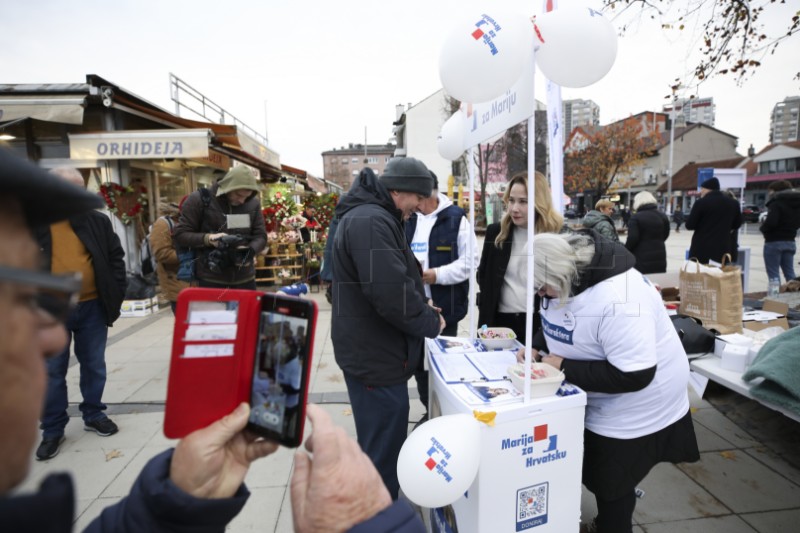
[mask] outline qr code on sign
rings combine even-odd
[[[517,532],[526,529],[547,523],[548,507],[549,483],[544,483],[518,490],[517,495]]]

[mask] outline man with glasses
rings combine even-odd
[[[71,343],[80,366],[80,387],[83,400],[79,406],[86,431],[93,431],[101,436],[110,436],[118,431],[118,426],[103,413],[106,407],[102,400],[106,382],[105,352],[109,328],[119,316],[126,289],[126,273],[123,250],[107,216],[97,211],[91,210],[71,216],[67,219],[39,227],[37,232],[45,266],[54,274],[81,273],[78,302],[65,321],[68,338],[67,346],[57,355],[47,361],[48,377],[46,404],[41,418],[42,440],[36,454],[37,460],[47,460],[58,454],[69,418],[67,413],[68,401],[66,377],[69,365]],[[83,176],[76,169],[63,167],[52,171],[56,176],[80,188],[85,188]]]
[[[79,275],[71,274],[54,275],[36,270],[40,262],[38,246],[32,237],[33,229],[103,206],[101,198],[56,178],[0,148],[0,238],[4,253],[0,257],[0,460],[0,522],[3,531],[71,531],[74,520],[74,488],[69,474],[48,475],[37,492],[13,496],[9,495],[26,477],[36,437],[36,423],[43,406],[47,380],[44,362],[61,352],[67,341],[65,328],[82,287]],[[179,441],[176,447],[152,457],[134,483],[129,495],[107,508],[88,527],[87,531],[221,531],[241,511],[249,495],[243,481],[252,462],[275,451],[278,445],[245,432],[250,407],[243,402],[233,413]],[[305,446],[314,456],[298,450],[291,486],[291,495],[295,532],[303,533],[338,530],[423,532],[424,526],[406,501],[393,504],[375,469],[342,428],[335,427],[326,411],[312,404],[307,412],[314,429]]]

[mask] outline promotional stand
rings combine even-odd
[[[462,392],[476,383],[474,374],[464,381],[457,381],[441,371],[445,357],[463,356],[466,360],[469,354],[442,354],[431,348],[433,340],[427,340],[431,382],[430,403],[433,413],[438,409],[441,415],[466,414],[489,420],[494,412],[493,425],[480,424],[480,466],[475,480],[463,496],[449,506],[430,510],[430,528],[432,532],[484,533],[524,531],[569,533],[578,531],[580,523],[581,479],[583,448],[583,429],[586,394],[580,390],[569,396],[550,395],[523,403],[521,395],[504,403],[477,405]],[[483,382],[496,383],[502,392],[508,381]]]

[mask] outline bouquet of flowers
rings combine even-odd
[[[301,240],[301,234],[296,230],[293,229],[286,231],[281,234],[282,238],[282,242],[289,243],[299,243]]]
[[[296,230],[301,228],[307,225],[308,220],[299,214],[295,214],[285,218],[281,221],[281,225],[286,228],[290,228]]]
[[[339,195],[335,193],[330,193],[319,196],[315,196],[307,201],[317,210],[315,215],[318,223],[321,228],[327,228],[334,215],[335,208],[339,200]],[[308,228],[311,229],[320,229],[318,228]]]
[[[298,212],[298,208],[291,196],[291,191],[285,186],[278,185],[273,187],[265,196],[262,202],[262,213],[265,219],[265,223],[268,231],[274,231],[278,229],[282,221],[290,217]]]

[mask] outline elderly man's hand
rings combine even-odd
[[[437,278],[435,269],[425,269],[422,275],[422,279],[424,283],[429,285],[431,284],[435,284]]]
[[[223,237],[227,236],[227,234],[223,232],[223,233],[208,234],[206,235],[207,239],[207,242],[210,246],[217,247],[219,246],[219,240]]]
[[[242,403],[230,414],[205,428],[195,431],[180,441],[176,447],[171,463],[170,478],[176,486],[195,497],[211,499],[232,497],[242,484],[249,467],[254,460],[273,453],[278,447],[277,443],[266,441],[244,431],[250,412],[248,404]]]
[[[516,357],[518,363],[525,363],[525,349],[524,347],[517,350]],[[541,359],[539,356],[539,351],[531,347],[531,361],[536,362],[540,361]]]
[[[371,461],[361,450],[357,443],[347,435],[343,429],[334,425],[329,415],[321,408],[313,404],[308,406],[307,413],[314,430],[304,446],[313,455],[313,459],[304,451],[298,450],[295,456],[294,472],[291,481],[291,499],[295,533],[342,532],[372,517],[391,505],[391,497],[380,476]]]

